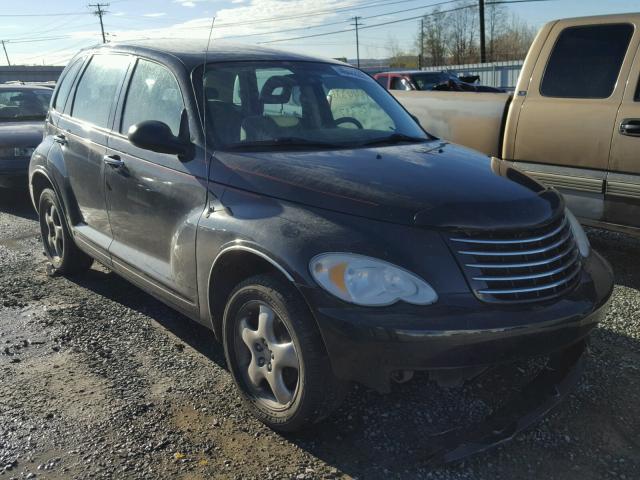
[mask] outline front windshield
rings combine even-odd
[[[351,148],[377,143],[421,142],[430,139],[417,124],[377,82],[364,73],[352,67],[310,62],[234,62],[207,65],[204,81],[204,91],[207,107],[207,130],[214,138],[217,148],[225,149],[244,148],[285,148],[304,147],[308,148],[341,147]]]
[[[442,75],[439,73],[426,73],[424,74],[416,74],[412,75],[412,79],[416,86],[418,90],[431,90],[438,84],[442,83]]]
[[[21,88],[19,89],[0,89],[0,121],[14,121],[41,120],[45,119],[52,93],[51,89],[35,89]]]

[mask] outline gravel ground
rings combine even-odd
[[[246,413],[225,366],[222,351],[210,332],[185,318],[98,265],[78,278],[47,277],[35,216],[26,197],[5,194],[0,197],[0,479],[46,478],[53,479],[120,478],[168,479],[237,478],[247,479],[386,478],[469,479],[557,478],[568,479],[640,479],[640,273],[637,269],[640,241],[621,235],[590,229],[591,242],[612,264],[616,272],[616,286],[610,314],[593,335],[591,354],[578,389],[544,421],[502,447],[445,468],[429,469],[423,455],[431,434],[480,419],[535,368],[528,364],[493,372],[462,388],[440,389],[422,374],[385,396],[356,386],[336,415],[304,434],[282,436],[265,428]]]

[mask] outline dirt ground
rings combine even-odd
[[[250,479],[291,478],[298,480],[319,478],[538,479],[640,479],[640,240],[590,229],[591,244],[611,262],[616,272],[616,286],[610,314],[594,334],[586,370],[576,391],[546,419],[509,443],[463,462],[435,469],[426,465],[424,453],[432,434],[457,426],[465,426],[485,415],[528,374],[528,365],[499,369],[462,388],[440,389],[423,374],[385,396],[355,386],[338,414],[303,434],[283,436],[270,431],[246,413],[225,366],[222,349],[207,330],[176,313],[98,264],[87,274],[71,279],[47,276],[37,220],[26,196],[5,194],[0,197],[0,479],[46,478],[51,479],[122,478],[195,480],[209,478]]]

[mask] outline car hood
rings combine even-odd
[[[505,163],[459,146],[438,140],[424,143],[368,148],[324,151],[300,151],[244,153],[216,152],[211,170],[212,180],[232,187],[298,203],[379,220],[409,225],[464,229],[503,229],[526,228],[547,223],[564,209],[561,197]]]
[[[0,147],[35,147],[43,140],[44,121],[29,121],[27,122],[0,122]]]

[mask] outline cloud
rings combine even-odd
[[[143,14],[144,17],[153,17],[151,18],[161,17],[167,15],[165,12],[159,12],[157,13],[151,13]]]
[[[183,2],[179,2],[182,6],[187,7],[195,7],[196,3],[192,1],[185,1]]]
[[[234,4],[240,4],[245,2],[245,0],[232,0],[231,3]]]

